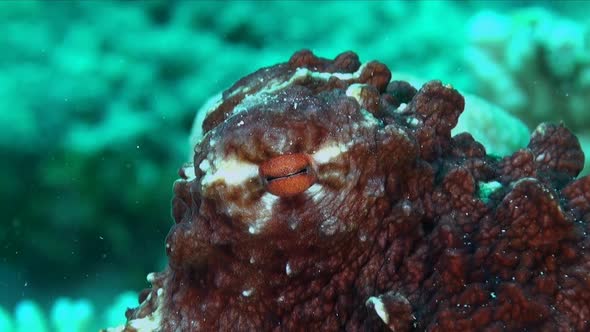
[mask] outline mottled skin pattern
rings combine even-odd
[[[583,165],[583,156],[576,138],[561,125],[542,124],[534,131],[529,146],[504,159],[486,156],[484,148],[467,133],[451,137],[450,133],[464,106],[463,98],[455,89],[432,81],[418,91],[403,81],[390,81],[390,70],[375,61],[361,66],[355,53],[345,53],[330,61],[301,50],[286,63],[262,69],[240,80],[206,111],[202,140],[195,146],[194,167],[183,168],[174,188],[173,215],[176,222],[165,241],[170,266],[163,272],[149,276],[153,287],[141,294],[140,307],[127,311],[128,324],[118,330],[131,331],[590,331],[590,177],[574,180]],[[314,184],[297,195],[282,197],[269,193],[258,167],[267,160],[291,154],[309,155],[311,166],[302,171],[314,173]]]

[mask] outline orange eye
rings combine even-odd
[[[301,153],[291,154],[275,157],[266,161],[259,166],[259,173],[265,184],[268,192],[281,197],[290,197],[302,193],[307,189],[315,182],[316,178],[312,170],[310,158],[307,154]]]

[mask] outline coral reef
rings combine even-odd
[[[590,29],[582,23],[561,17],[544,9],[534,8],[514,12],[510,16],[488,11],[481,12],[472,18],[470,27],[472,48],[467,50],[466,59],[471,66],[478,79],[475,90],[478,94],[497,101],[499,105],[509,110],[530,124],[546,120],[563,120],[574,129],[587,129],[588,123],[579,120],[585,118],[590,97],[590,46],[587,41],[590,36]],[[489,66],[482,65],[492,61]]]
[[[0,331],[5,332],[23,332],[27,331],[44,332],[85,332],[98,330],[100,326],[121,324],[123,320],[120,312],[132,306],[136,301],[137,294],[129,291],[120,294],[116,297],[113,303],[106,307],[104,312],[96,309],[96,306],[87,299],[74,300],[69,298],[61,297],[55,300],[48,313],[44,312],[43,308],[36,302],[31,300],[22,300],[16,305],[13,316],[0,306]]]
[[[465,49],[465,61],[474,77],[470,91],[496,103],[521,119],[531,126],[541,121],[562,121],[575,132],[584,135],[590,135],[590,123],[588,119],[590,100],[590,25],[586,22],[566,18],[542,8],[526,8],[506,14],[488,10],[481,11],[471,18],[468,30],[470,46]],[[590,156],[590,145],[585,151]]]
[[[174,187],[173,212],[175,223],[165,240],[169,264],[167,270],[147,276],[152,286],[139,295],[140,306],[126,312],[127,324],[107,331],[315,330],[330,331],[392,330],[409,331],[589,330],[590,290],[590,177],[575,179],[583,166],[583,155],[578,140],[563,125],[541,124],[533,131],[528,146],[505,158],[487,156],[484,148],[467,133],[450,136],[464,107],[464,99],[456,90],[435,80],[417,90],[405,81],[392,80],[388,67],[376,61],[361,64],[353,52],[344,53],[331,60],[319,58],[306,50],[293,54],[288,62],[261,69],[239,80],[205,109],[201,129],[202,136],[194,148],[194,161],[181,169]]]
[[[452,131],[452,135],[468,132],[479,142],[484,146],[488,154],[499,156],[505,156],[510,154],[527,145],[529,138],[530,132],[527,126],[520,120],[501,108],[479,97],[465,93],[461,93],[464,97],[466,106],[457,124]]]

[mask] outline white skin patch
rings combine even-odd
[[[194,168],[192,164],[191,164],[184,167],[183,168],[183,172],[186,177],[187,177],[186,181],[192,181],[195,177],[195,173]]]
[[[322,234],[330,236],[335,234],[336,232],[339,228],[339,222],[338,218],[334,217],[328,217],[328,218],[324,220],[320,226],[320,230]]]
[[[298,219],[293,219],[288,222],[289,226],[292,230],[296,230],[299,224],[300,220]]]
[[[112,328],[107,329],[107,332],[116,332],[123,331],[126,326],[134,328],[138,331],[145,332],[152,332],[159,331],[161,328],[160,324],[162,313],[162,303],[164,292],[163,288],[159,288],[156,293],[157,297],[157,307],[156,311],[142,318],[131,320],[124,326],[120,326]],[[148,274],[148,280],[153,279],[153,274]]]
[[[261,104],[265,104],[268,103],[269,99],[275,98],[275,96],[271,94],[267,89],[264,89],[253,95],[246,95],[239,104],[234,107],[232,111],[231,116],[226,119],[225,121],[242,112]]]
[[[241,161],[233,157],[226,159],[215,159],[212,164],[209,160],[209,165],[207,168],[207,163],[201,162],[199,167],[205,174],[201,181],[201,186],[207,186],[217,181],[222,181],[226,184],[232,186],[242,185],[247,181],[258,176],[258,166],[252,163]]]
[[[407,123],[411,126],[416,127],[419,125],[421,121],[419,119],[412,117],[411,117],[407,119]]]
[[[362,90],[366,85],[367,84],[362,84],[354,83],[356,84],[352,84],[347,88],[346,92],[346,96],[354,98],[360,104],[362,104],[362,100],[361,95]]]
[[[484,189],[489,191],[491,192],[496,191],[496,190],[501,188],[502,186],[502,184],[500,182],[496,181],[493,181],[489,182],[479,182],[479,186],[484,188]]]
[[[204,159],[199,165],[199,169],[205,173],[207,173],[210,169],[210,164],[208,160],[206,159]]]
[[[280,198],[270,193],[266,193],[262,196],[260,201],[262,205],[258,210],[257,217],[255,221],[249,226],[248,230],[250,234],[258,234],[264,228],[266,224],[271,218],[275,202]]]
[[[405,111],[407,104],[405,103],[401,103],[395,111],[394,109],[394,112],[401,113]]]
[[[307,193],[314,201],[315,202],[322,200],[325,195],[323,191],[323,187],[319,184],[316,183],[311,186],[307,189]]]
[[[382,122],[376,118],[375,117],[374,115],[365,109],[361,109],[361,112],[363,116],[364,121],[363,122],[366,126],[370,128],[381,124]]]
[[[267,213],[267,215],[271,215],[275,202],[278,200],[278,197],[272,194],[268,193],[265,193],[261,198],[261,200],[263,204],[264,209]]]
[[[543,153],[539,154],[536,158],[535,161],[539,162],[544,160],[546,156],[545,153]]]
[[[254,290],[252,289],[246,289],[248,290],[243,290],[242,292],[242,296],[247,297],[248,297],[252,294]]]
[[[329,162],[333,159],[339,156],[343,153],[347,151],[347,146],[343,144],[333,144],[323,147],[313,154],[312,153],[312,157],[317,164],[324,164]]]
[[[546,124],[542,124],[538,126],[537,126],[534,131],[532,135],[532,136],[539,135],[544,135],[546,133],[547,129],[547,125]]]
[[[358,79],[362,73],[365,67],[365,63],[359,67],[357,71],[353,73],[339,73],[319,72],[315,72],[305,68],[298,68],[292,76],[288,80],[280,81],[275,80],[271,81],[263,88],[254,94],[245,96],[239,104],[234,107],[232,114],[226,121],[230,118],[256,105],[267,103],[268,98],[274,98],[274,94],[278,91],[292,85],[309,77],[316,79],[327,81],[332,77],[335,77],[341,80],[349,80]],[[247,92],[245,90],[239,92]]]
[[[191,149],[200,142],[203,136],[202,125],[206,117],[215,110],[221,105],[223,101],[221,93],[218,93],[206,101],[204,105],[198,110],[192,127],[192,131],[189,140],[190,147]]]
[[[290,266],[288,262],[285,267],[285,271],[287,275],[291,275],[292,273],[291,267]]]
[[[267,223],[271,220],[272,210],[262,210],[258,209],[253,216],[244,221],[249,224],[248,231],[251,234],[259,234],[263,230]]]
[[[380,317],[385,324],[389,324],[389,316],[381,299],[377,297],[371,297],[367,300],[366,304],[371,303],[379,317]]]
[[[355,79],[359,78],[362,73],[363,72],[366,65],[367,64],[362,64],[357,70],[356,72],[352,73],[336,73],[316,72],[312,72],[307,69],[303,68],[298,68],[300,69],[304,69],[310,72],[309,76],[316,78],[322,79],[327,81],[331,78],[329,77],[335,77],[341,80],[348,80]]]

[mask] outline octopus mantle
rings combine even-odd
[[[527,147],[505,158],[486,155],[484,148],[467,133],[450,137],[464,106],[464,99],[455,89],[433,80],[417,90],[405,82],[392,80],[389,68],[378,62],[360,63],[356,54],[348,51],[331,60],[316,57],[310,51],[299,51],[288,62],[265,68],[244,77],[201,110],[193,163],[182,168],[174,186],[173,215],[175,222],[165,242],[170,264],[165,271],[147,276],[153,286],[140,294],[140,307],[126,311],[127,323],[113,331],[590,331],[590,177],[576,179],[584,160],[578,141],[563,125],[541,124],[533,133]]]

